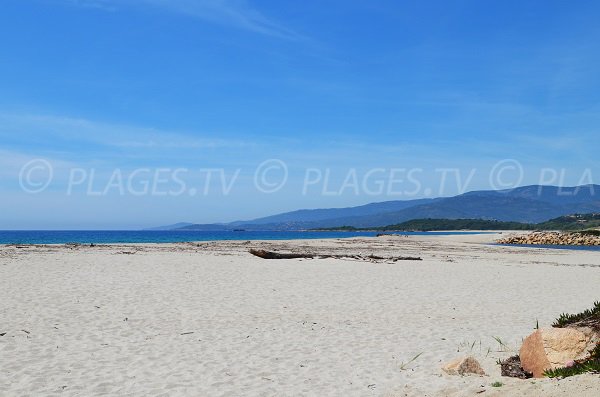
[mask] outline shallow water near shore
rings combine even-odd
[[[573,250],[599,251],[600,251],[600,246],[594,246],[572,245],[554,245],[532,244],[491,244],[497,246],[516,247],[537,248],[550,249]]]
[[[376,236],[377,232],[315,231],[0,231],[0,244],[63,244],[70,243],[93,244],[130,243],[170,243],[200,241],[246,240],[287,240],[362,237],[371,237]],[[446,235],[469,234],[478,234],[482,232],[402,232],[401,235]]]

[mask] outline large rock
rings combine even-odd
[[[564,367],[574,360],[585,359],[595,344],[594,337],[590,332],[574,328],[551,328],[537,330],[525,339],[519,353],[521,364],[524,370],[533,373],[533,377],[542,377],[545,370]]]
[[[465,375],[470,374],[485,375],[485,373],[478,361],[472,356],[465,357],[459,358],[445,365],[442,370],[450,375]]]

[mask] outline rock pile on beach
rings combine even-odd
[[[539,245],[565,245],[600,246],[600,236],[591,235],[573,232],[574,233],[546,232],[535,232],[533,233],[509,236],[497,241],[500,244],[516,244]]]

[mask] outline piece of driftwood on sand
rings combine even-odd
[[[346,255],[324,254],[302,253],[280,253],[271,251],[256,249],[250,249],[248,253],[264,259],[296,259],[300,258],[311,259],[323,259],[327,258],[344,259],[352,259],[372,261],[390,261],[392,262],[404,260],[414,260],[419,261],[423,259],[419,257],[384,257],[373,255],[364,256],[362,255]]]

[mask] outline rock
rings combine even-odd
[[[442,367],[442,370],[450,375],[465,375],[470,374],[485,375],[485,373],[478,361],[472,356],[465,357],[459,358],[448,363]]]
[[[550,328],[537,330],[525,339],[519,353],[521,364],[525,371],[533,373],[533,377],[543,377],[544,370],[566,367],[572,361],[586,358],[593,347],[594,343],[592,335],[575,328]]]
[[[532,233],[516,235],[511,235],[497,241],[500,244],[515,244],[538,245],[590,245],[588,246],[600,245],[600,236],[591,234],[584,234],[580,232],[558,233],[560,232],[534,232]]]
[[[588,345],[591,340],[585,333],[580,330],[573,328],[551,328],[543,332],[542,335],[545,350],[551,365],[554,367],[564,367],[570,361],[584,358],[589,354]]]
[[[532,373],[534,377],[542,377],[545,370],[551,368],[550,363],[546,355],[540,330],[537,330],[524,340],[519,352],[519,356],[522,368],[526,371]]]

